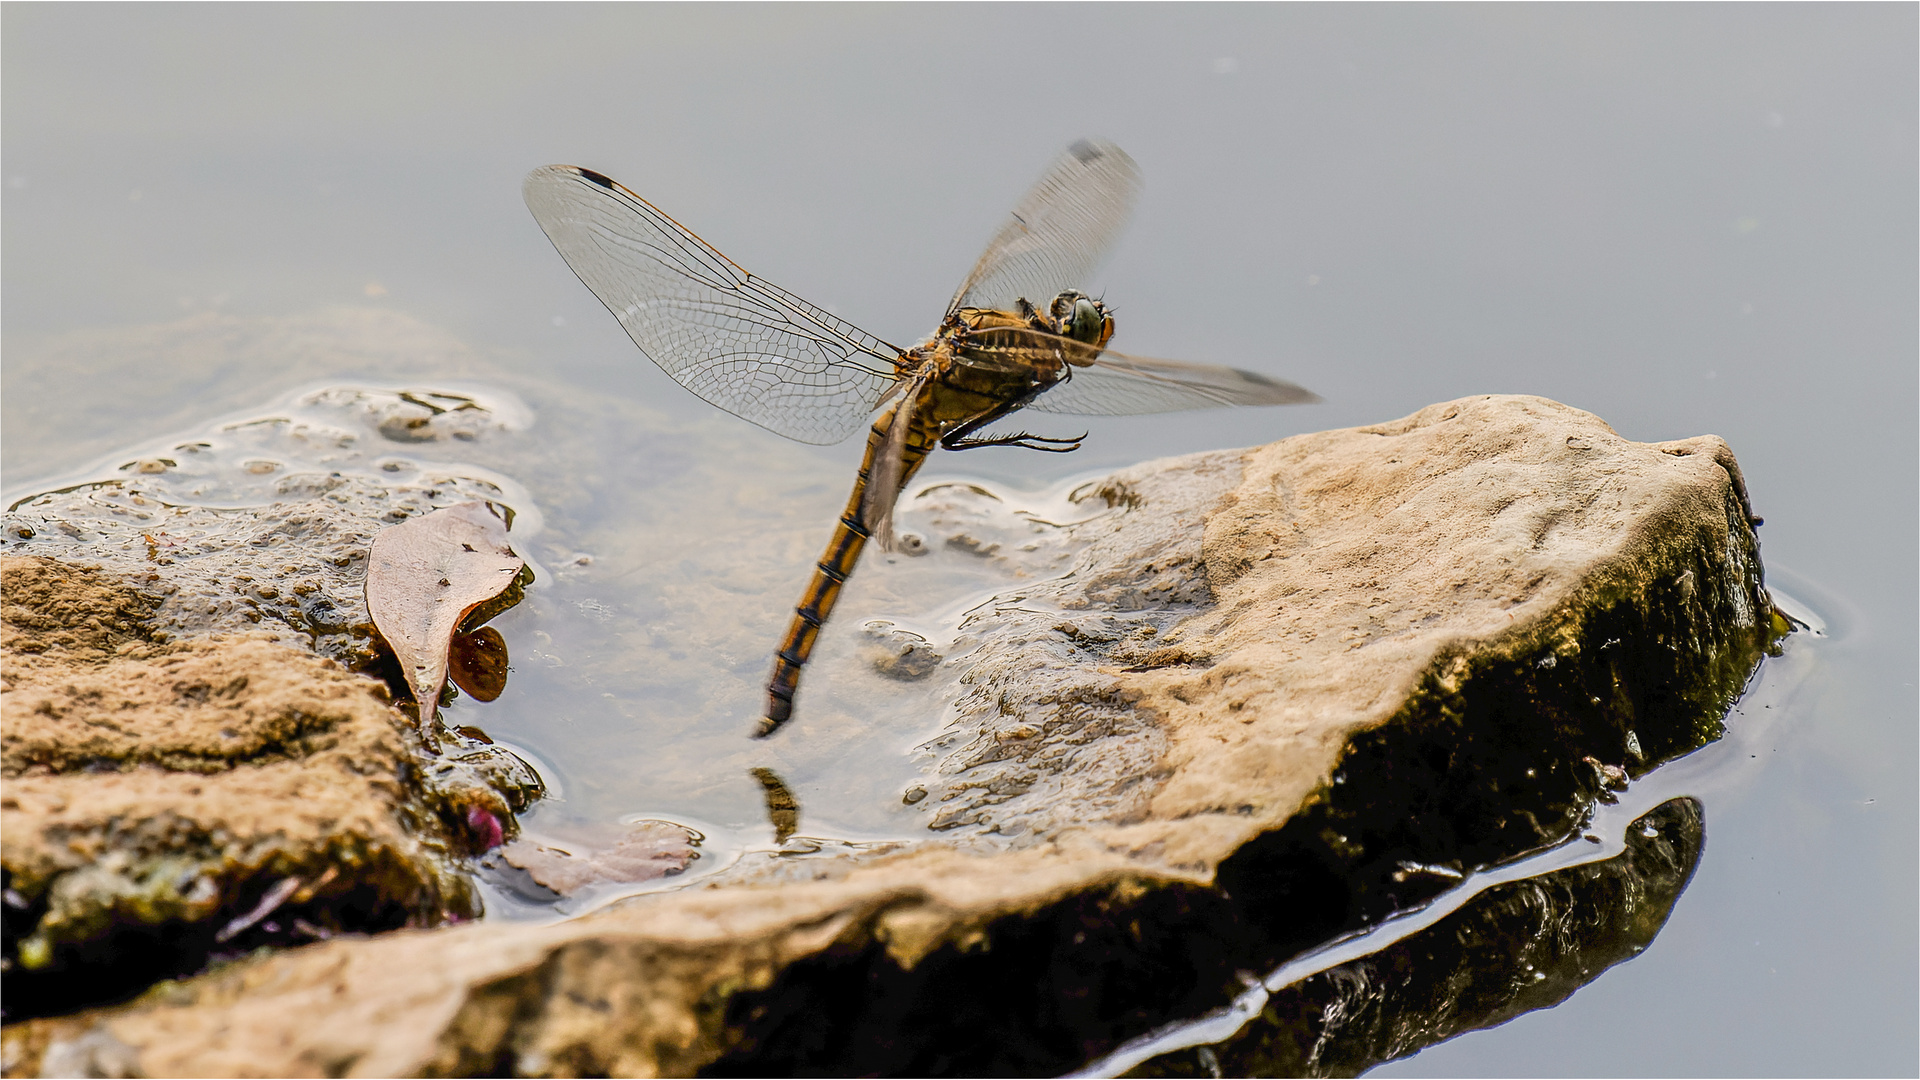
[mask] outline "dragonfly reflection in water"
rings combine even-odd
[[[1059,157],[1017,207],[960,286],[933,336],[908,350],[896,347],[743,270],[648,202],[597,172],[570,166],[546,166],[528,175],[523,192],[532,213],[576,274],[619,320],[633,341],[674,379],[710,403],[779,434],[811,445],[837,443],[855,432],[879,408],[852,495],[777,653],[758,735],[769,735],[790,717],[800,673],[866,541],[891,549],[893,503],[931,450],[1011,445],[1052,452],[1072,451],[1084,438],[981,434],[986,426],[1021,408],[1077,415],[1123,415],[1226,406],[1275,405],[1318,400],[1299,386],[1240,369],[1127,356],[1106,350],[1115,323],[1102,301],[1079,290],[1125,222],[1141,186],[1134,161],[1113,143],[1080,140]]]

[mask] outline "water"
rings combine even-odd
[[[1397,417],[1431,402],[1482,391],[1539,393],[1593,411],[1635,440],[1722,434],[1738,453],[1756,504],[1769,574],[1830,627],[1740,782],[1705,795],[1705,859],[1654,946],[1555,1007],[1437,1046],[1379,1073],[1914,1073],[1916,1057],[1916,489],[1916,15],[1912,6],[1641,8],[14,8],[0,10],[0,287],[4,308],[0,467],[8,493],[320,383],[481,382],[525,399],[550,456],[491,464],[541,495],[552,589],[500,623],[515,648],[515,679],[486,725],[548,757],[581,814],[650,813],[677,754],[722,753],[721,717],[748,716],[769,649],[851,479],[859,446],[806,449],[711,411],[644,360],[553,253],[518,199],[525,171],[554,160],[598,168],[638,190],[746,266],[892,341],[925,334],[999,217],[1058,148],[1085,133],[1114,138],[1140,162],[1148,183],[1136,223],[1100,280],[1127,351],[1238,364],[1300,382],[1328,399],[1310,408],[1091,422],[1088,448],[1064,459],[1000,449],[934,459],[923,480],[960,476],[1035,496],[1074,476],[1154,457]],[[819,804],[835,760],[913,746],[906,731],[879,748],[789,739],[770,766]],[[746,759],[701,800],[716,827],[766,828]],[[632,662],[643,649],[687,667],[679,680]],[[852,835],[887,835],[884,816],[830,823]],[[573,671],[521,662],[537,652],[576,663]],[[563,704],[512,715],[511,699]],[[557,572],[579,553],[591,574]]]

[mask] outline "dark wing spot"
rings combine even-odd
[[[1079,162],[1087,163],[1097,159],[1103,155],[1103,151],[1086,140],[1082,139],[1074,142],[1068,149]]]
[[[576,167],[576,170],[581,177],[604,188],[612,189],[615,185],[611,179],[603,174],[588,169]]]

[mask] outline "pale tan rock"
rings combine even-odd
[[[773,872],[764,861],[551,927],[480,925],[323,945],[247,963],[117,1009],[7,1029],[10,1071],[83,1039],[133,1050],[145,1074],[685,1074],[704,1067],[855,1072],[1064,1071],[1153,1025],[1224,1003],[1236,976],[1443,888],[1460,869],[1564,838],[1599,785],[1587,756],[1635,775],[1710,738],[1774,631],[1738,467],[1718,438],[1632,444],[1591,415],[1539,398],[1482,396],[1431,407],[1403,420],[1137,467],[1094,488],[1112,509],[1065,528],[1032,526],[1022,544],[998,543],[958,500],[942,512],[956,542],[1007,569],[1008,591],[978,609],[927,679],[951,681],[951,721],[911,802],[935,833],[924,841]]]
[[[1730,636],[1759,637],[1764,606],[1743,481],[1726,443],[1712,436],[1647,446],[1622,439],[1591,415],[1543,399],[1488,397],[1436,405],[1392,424],[1295,437],[1249,453],[1241,485],[1209,516],[1201,554],[1215,611],[1182,625],[1169,644],[1212,663],[1201,670],[1185,665],[1122,675],[1123,693],[1163,722],[1172,743],[1160,766],[1172,774],[1121,843],[1158,848],[1172,865],[1207,867],[1244,840],[1285,820],[1328,777],[1352,733],[1389,722],[1436,676],[1443,685],[1501,657],[1529,663],[1582,650],[1581,617],[1602,604],[1640,601],[1687,574],[1699,575],[1698,620]]]
[[[21,560],[5,578],[0,591],[0,645],[10,657],[9,673],[27,657],[57,651],[75,660],[105,660],[123,647],[143,645],[152,639],[147,623],[153,611],[150,602],[112,577],[93,569],[55,566],[48,560]]]
[[[1121,511],[1071,528],[1082,548],[1065,574],[1018,589],[1018,602],[982,605],[954,652],[973,647],[945,756],[918,806],[933,815],[931,824],[978,844],[1031,843],[1091,825],[1112,849],[1166,872],[1202,875],[1244,842],[1285,822],[1329,777],[1352,736],[1420,705],[1424,683],[1455,687],[1477,667],[1579,654],[1583,620],[1603,606],[1653,606],[1655,596],[1673,591],[1675,627],[1711,635],[1693,645],[1705,658],[1761,634],[1762,592],[1743,485],[1730,451],[1715,437],[1652,445],[1627,442],[1589,414],[1539,398],[1484,397],[1437,405],[1391,424],[1298,436],[1265,447],[1151,463],[1112,476],[1100,489]],[[1618,740],[1598,750],[1607,761],[1621,761],[1626,722]]]

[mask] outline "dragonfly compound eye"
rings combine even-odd
[[[1075,339],[1090,344],[1098,344],[1102,338],[1107,320],[1094,301],[1081,296],[1075,301],[1070,328],[1067,333]]]

